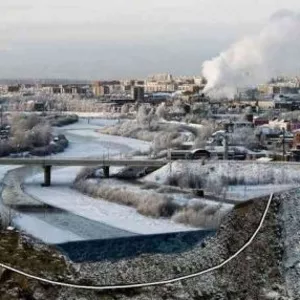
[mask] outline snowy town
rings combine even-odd
[[[135,261],[139,256],[139,246],[146,253],[154,251],[155,255],[161,255],[161,242],[167,247],[163,255],[172,255],[172,247],[187,247],[186,257],[201,250],[192,246],[216,235],[228,217],[239,212],[239,207],[251,207],[253,199],[265,199],[274,193],[287,196],[299,186],[300,134],[300,92],[298,78],[274,78],[264,85],[248,88],[237,88],[233,97],[218,97],[206,90],[208,83],[205,77],[176,78],[169,74],[152,75],[149,80],[105,81],[79,83],[45,82],[4,82],[1,86],[1,111],[0,172],[2,182],[1,223],[8,232],[4,239],[11,239],[10,235],[31,238],[24,243],[39,243],[54,246],[73,264],[80,264],[85,277],[89,269],[97,279],[100,273],[92,268],[102,264],[102,257],[111,261],[121,259],[131,263],[130,255]],[[213,260],[223,254],[209,252]],[[112,274],[121,280],[114,270],[110,269],[109,279]],[[281,212],[285,215],[293,213],[287,208]],[[55,264],[61,265],[65,262],[56,260]],[[108,252],[107,246],[116,245]],[[251,214],[251,223],[257,218]],[[124,250],[117,250],[121,244]]]
[[[300,300],[300,67],[300,4],[294,0],[287,0],[283,3],[258,0],[254,3],[249,1],[160,1],[113,0],[105,3],[93,0],[58,1],[14,0],[0,6],[0,293],[0,300],[254,300]]]
[[[299,77],[291,78],[273,78],[266,84],[260,84],[252,88],[237,88],[233,99],[209,97],[204,92],[206,79],[202,77],[174,77],[170,74],[158,74],[149,76],[147,80],[99,81],[88,83],[59,84],[49,83],[19,83],[1,84],[1,111],[2,137],[6,138],[6,116],[13,112],[43,112],[49,114],[77,114],[93,117],[99,116],[129,121],[138,118],[145,118],[141,122],[149,120],[149,130],[155,132],[152,128],[162,123],[186,126],[192,128],[203,128],[200,133],[181,134],[182,142],[176,145],[167,147],[174,157],[183,158],[196,150],[202,150],[204,156],[234,159],[238,160],[251,159],[296,161],[300,160],[300,113],[298,113],[300,102],[300,81]],[[128,128],[127,131],[119,134],[130,137],[134,128]],[[153,135],[149,134],[145,141],[151,141]]]

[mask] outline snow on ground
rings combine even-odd
[[[0,165],[0,182],[2,183],[3,180],[7,172],[8,172],[14,169],[21,167],[22,166],[14,166],[16,165],[12,166]]]
[[[293,185],[284,184],[280,185],[261,185],[249,186],[245,185],[229,186],[226,192],[226,196],[231,199],[240,200],[246,200],[252,198],[260,197],[269,195],[272,193],[287,191],[297,187],[297,185]]]
[[[93,220],[101,222],[108,225],[128,231],[140,234],[152,234],[170,232],[176,232],[193,230],[193,228],[175,223],[169,220],[163,219],[155,219],[146,217],[141,215],[133,208],[109,202],[104,200],[96,199],[83,195],[76,191],[70,188],[70,186],[77,173],[75,168],[66,168],[54,170],[52,178],[53,185],[48,188],[41,188],[40,184],[43,180],[42,174],[36,175],[27,179],[24,188],[27,193],[45,203],[66,210],[83,217]]]
[[[183,206],[189,206],[198,203],[200,203],[210,207],[218,206],[220,203],[215,201],[199,197],[197,198],[190,194],[177,192],[159,193],[157,189],[149,188],[143,189],[143,186],[134,183],[123,181],[113,178],[105,179],[101,178],[99,182],[95,179],[90,179],[87,181],[94,184],[98,184],[105,187],[106,186],[110,187],[123,188],[127,190],[127,191],[131,191],[137,194],[146,194],[157,195],[155,194],[166,196],[172,199],[177,204]],[[225,210],[231,209],[234,205],[223,203],[221,209],[227,209]]]
[[[275,191],[276,192],[289,189],[300,185],[300,165],[294,164],[289,165],[277,163],[236,162],[238,161],[224,162],[220,161],[214,162],[209,162],[204,165],[200,162],[196,161],[191,162],[185,161],[176,161],[169,164],[150,174],[144,178],[143,182],[153,182],[161,184],[166,184],[167,178],[174,175],[179,177],[191,175],[195,175],[199,178],[204,178],[210,180],[212,187],[216,184],[220,183],[223,177],[229,178],[232,181],[237,180],[236,184],[229,183],[229,185],[226,191],[226,196],[233,199],[240,200],[248,199],[254,197],[263,196]]]
[[[190,123],[175,121],[173,121],[161,120],[160,123],[168,124],[179,125],[183,125],[188,127],[192,127],[198,129],[204,128],[202,127],[204,126],[200,124]]]
[[[210,200],[203,198],[192,198],[187,200],[186,198],[178,199],[174,193],[175,201],[180,204],[185,204],[188,206],[190,206],[196,204],[200,204],[204,205],[208,207],[212,207],[219,206],[220,204],[220,202],[215,202],[217,201]],[[220,209],[222,211],[227,211],[231,210],[234,206],[234,205],[226,203],[222,203]],[[185,201],[187,202],[184,202]]]
[[[85,112],[67,111],[69,112],[64,112],[65,115],[71,115],[75,114],[82,118],[99,118],[114,119],[119,118],[121,114],[119,113],[100,112]]]

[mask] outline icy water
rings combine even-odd
[[[52,244],[62,243],[72,241],[94,240],[132,236],[135,234],[98,222],[87,219],[59,209],[54,210],[45,208],[43,212],[20,212],[19,210],[14,218],[14,224],[19,228],[23,230],[37,238],[42,240],[47,243]]]

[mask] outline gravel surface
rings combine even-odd
[[[218,271],[193,279],[184,281],[181,283],[133,291],[129,298],[121,293],[112,293],[117,299],[277,299],[268,297],[275,293],[282,297],[278,299],[287,299],[280,267],[282,249],[278,235],[280,222],[277,217],[280,204],[277,195],[272,204],[263,227],[254,241],[240,256]],[[76,265],[82,277],[98,284],[132,283],[166,279],[197,272],[218,264],[233,254],[246,242],[256,229],[266,205],[267,197],[240,206],[228,215],[216,236],[205,241],[184,253],[167,255],[144,255],[128,260],[122,260],[113,263],[108,261],[99,263]]]
[[[300,299],[300,190],[298,189],[282,194],[280,197],[281,203],[280,214],[282,225],[283,258],[282,265],[283,272],[285,276],[286,285],[288,290],[289,296],[293,299]]]

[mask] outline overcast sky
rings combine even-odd
[[[216,55],[241,36],[256,32],[277,10],[286,9],[300,12],[300,0],[294,0],[167,0],[5,0],[1,0],[0,7],[0,78],[65,78],[96,79],[130,77],[142,77],[152,73],[169,72],[176,74],[188,74],[195,75],[200,73],[202,62]]]

